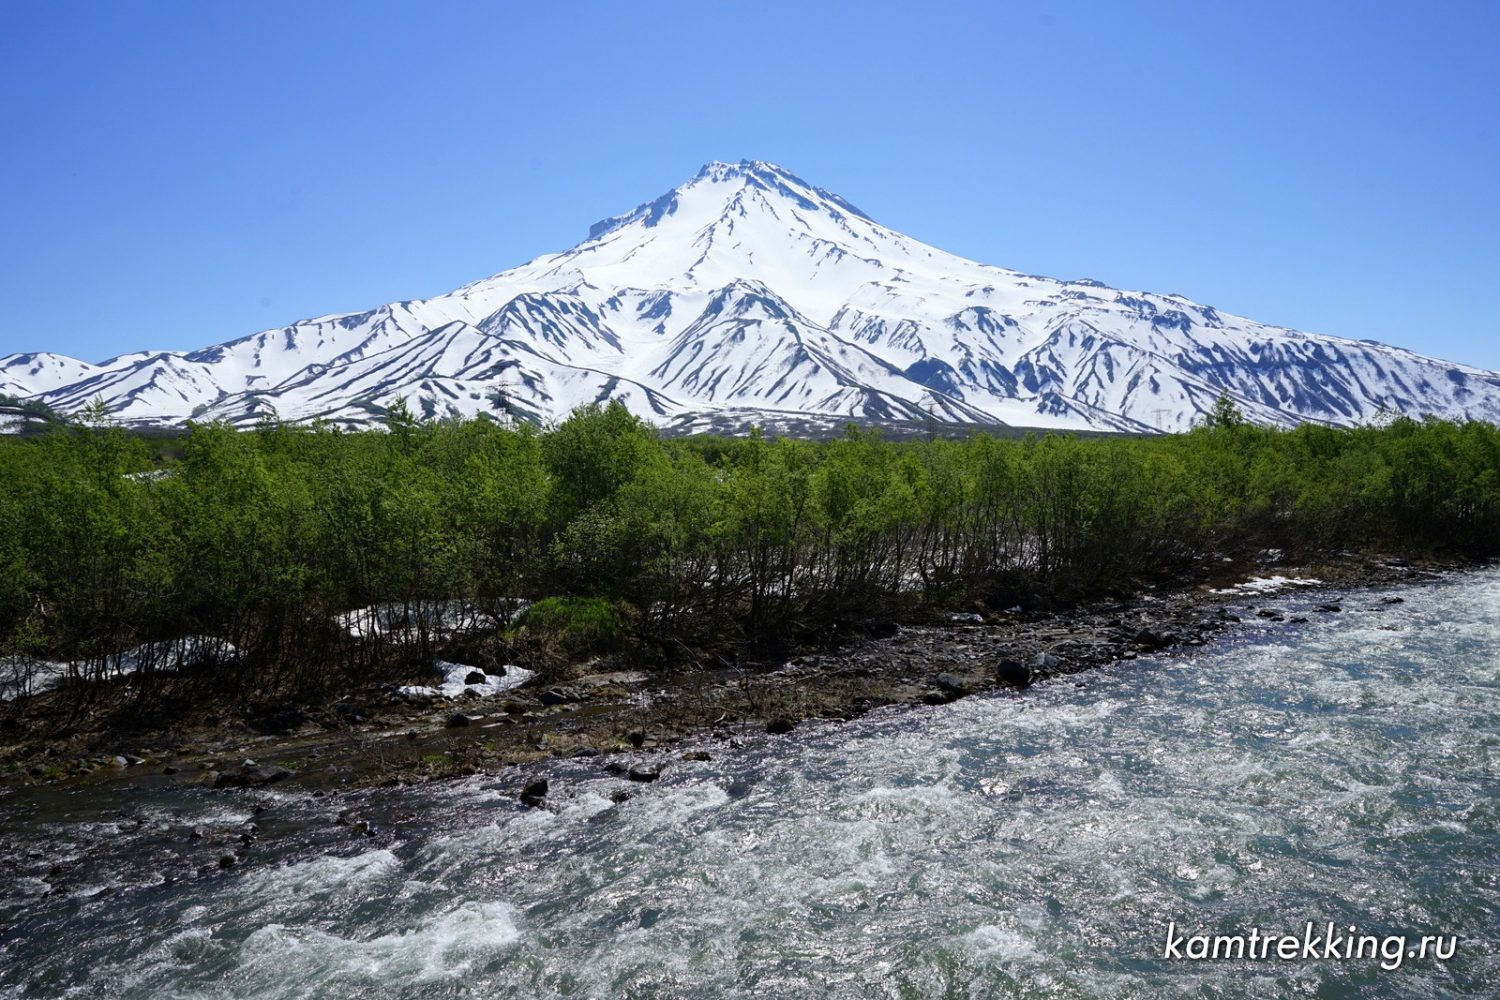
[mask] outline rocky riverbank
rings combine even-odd
[[[1200,646],[1229,628],[1294,627],[1309,615],[1342,613],[1341,605],[1306,601],[1316,589],[1376,588],[1418,580],[1460,567],[1454,564],[1345,556],[1318,564],[1293,567],[1274,564],[1274,552],[1261,565],[1225,566],[1207,583],[1146,590],[1128,600],[1094,603],[1064,611],[957,609],[923,612],[906,620],[865,623],[862,636],[833,649],[810,651],[783,662],[699,667],[664,675],[605,668],[598,660],[575,663],[548,683],[523,685],[491,697],[411,698],[409,691],[380,686],[353,693],[322,713],[293,713],[281,733],[260,736],[233,722],[185,728],[154,744],[88,752],[76,746],[17,743],[0,750],[4,784],[16,785],[136,782],[189,782],[229,790],[269,785],[321,794],[345,787],[389,784],[502,770],[551,758],[630,754],[641,758],[631,776],[644,781],[685,738],[702,736],[735,741],[787,732],[806,719],[852,719],[880,706],[943,703],[994,688],[1016,688],[1143,655]],[[1379,611],[1382,598],[1374,591],[1349,610]],[[1301,612],[1288,612],[1287,598],[1300,598]]]

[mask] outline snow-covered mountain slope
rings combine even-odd
[[[0,358],[0,393],[33,395],[60,388],[89,377],[98,370],[96,366],[66,356],[44,352],[15,354]]]
[[[581,244],[436,297],[310,320],[196,351],[128,354],[96,365],[46,353],[0,357],[0,393],[36,397],[66,413],[101,397],[122,422],[151,426],[217,418],[243,425],[267,418],[373,424],[398,397],[426,416],[490,414],[507,419],[556,420],[585,403],[616,398],[652,421],[679,427],[783,423],[792,416],[1126,430],[1188,428],[1226,391],[1257,421],[1358,423],[1388,412],[1500,421],[1500,375],[1369,342],[1306,334],[1225,314],[1178,296],[1114,290],[1092,280],[1062,281],[980,264],[951,255],[880,225],[848,202],[769,163],[707,164],[691,181],[632,211],[596,224]]]

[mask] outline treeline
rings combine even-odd
[[[243,433],[218,425],[193,426],[165,459],[147,442],[111,427],[74,427],[0,445],[0,658],[65,664],[73,680],[107,674],[137,647],[194,637],[196,655],[220,661],[197,673],[250,698],[397,675],[450,642],[442,622],[457,601],[494,632],[512,626],[516,598],[594,598],[551,604],[622,622],[639,650],[771,645],[928,602],[986,600],[998,606],[1127,590],[1140,581],[1198,573],[1222,557],[1274,546],[1295,555],[1349,549],[1489,555],[1500,551],[1500,431],[1488,424],[1405,420],[1379,428],[1274,430],[1244,424],[1229,409],[1193,433],[1150,438],[993,437],[892,443],[864,431],[825,444],[765,437],[664,439],[617,405],[580,411],[553,430],[507,429],[486,421],[422,423],[398,412],[385,433],[277,425]],[[353,639],[337,619],[349,610],[378,605],[405,610],[413,627]],[[138,661],[131,691],[142,700],[184,677]]]

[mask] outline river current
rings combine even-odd
[[[629,784],[590,760],[556,764],[546,809],[524,809],[516,800],[521,772],[320,800],[299,793],[133,788],[78,801],[19,790],[0,802],[8,885],[0,886],[0,996],[250,997],[952,998],[985,997],[1497,997],[1500,983],[1500,571],[1485,570],[1391,592],[1305,593],[1258,599],[1290,611],[1335,599],[1344,608],[1301,625],[1252,621],[1212,645],[936,707],[881,712],[850,724],[807,723],[788,735],[705,745],[710,762],[669,761],[659,783]],[[1452,959],[1410,958],[1389,971],[1369,957],[1199,961],[1163,957],[1171,922],[1194,933],[1302,933],[1307,920],[1376,935],[1458,935]],[[227,830],[253,819],[261,838],[227,871],[213,863],[223,850],[185,837],[188,825]],[[345,808],[372,820],[374,836],[358,836],[334,817]]]

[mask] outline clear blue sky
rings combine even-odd
[[[62,2],[10,0],[0,13],[0,351],[49,349],[95,360],[134,349],[199,347],[309,316],[434,294],[581,240],[592,222],[659,195],[712,159],[771,159],[846,197],[880,221],[958,254],[1023,270],[1185,295],[1236,313],[1309,330],[1381,340],[1500,370],[1500,3],[1126,3],[582,4]]]

